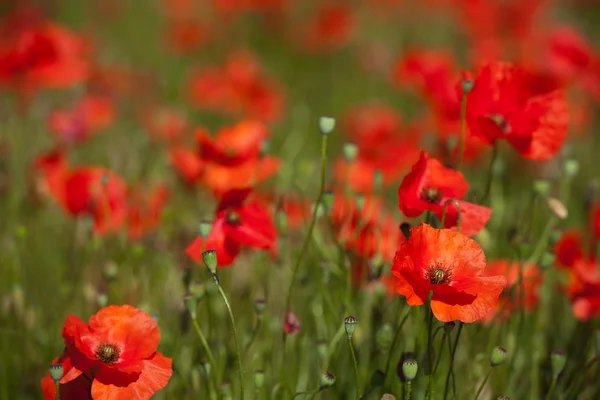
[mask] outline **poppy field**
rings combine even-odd
[[[600,100],[600,2],[593,0],[39,0],[7,0],[0,3],[0,399],[93,400],[197,399],[554,400],[600,399],[600,181],[598,119]]]

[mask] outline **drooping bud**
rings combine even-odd
[[[257,390],[258,390],[262,389],[264,385],[265,375],[263,370],[256,370],[254,373],[254,385]]]
[[[415,379],[418,369],[418,364],[416,360],[412,359],[408,359],[403,361],[402,366],[402,370],[405,380],[409,382]]]
[[[501,364],[505,361],[507,354],[507,352],[503,347],[497,346],[492,350],[490,357],[490,364],[493,368]]]
[[[199,223],[199,233],[201,237],[205,240],[206,240],[211,231],[212,227],[212,222],[210,221],[204,220]]]
[[[471,79],[464,79],[461,84],[461,90],[462,88],[463,95],[467,95],[473,89],[475,82]]]
[[[193,295],[189,294],[184,297],[184,302],[186,309],[188,312],[192,320],[194,320],[197,318],[196,307],[197,309],[198,299]]]
[[[212,274],[216,274],[217,266],[217,255],[215,250],[207,250],[202,253],[202,259],[204,263]]]
[[[62,365],[63,364],[56,363],[58,364],[52,364],[49,368],[49,372],[52,379],[55,383],[60,381],[62,378],[64,373],[64,369]]]
[[[396,400],[396,397],[391,394],[387,393],[385,394],[383,394],[380,400]]]
[[[358,155],[358,146],[354,143],[350,142],[346,142],[343,146],[343,154],[346,161],[351,163],[351,162],[355,161]]]
[[[261,317],[265,310],[267,305],[266,302],[267,301],[263,298],[257,298],[254,303],[254,310],[258,317]]]
[[[326,116],[323,116],[319,118],[319,127],[322,134],[326,136],[330,134],[335,128],[336,122],[335,118]]]
[[[336,380],[336,376],[331,372],[327,372],[323,374],[322,373],[320,383],[322,388],[327,388],[333,386]]]
[[[547,205],[550,211],[559,219],[563,220],[567,218],[568,216],[568,211],[564,204],[559,200],[555,198],[548,198],[547,201]]]
[[[353,316],[349,316],[344,319],[345,330],[348,338],[350,341],[355,331],[356,325],[359,321]]]
[[[566,359],[567,355],[564,351],[553,351],[551,354],[551,366],[553,377],[556,378],[560,375],[564,368],[566,363]]]

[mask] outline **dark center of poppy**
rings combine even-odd
[[[112,345],[101,342],[95,352],[96,358],[105,364],[113,364],[118,360],[120,352],[119,349]]]
[[[509,125],[505,118],[501,115],[497,114],[493,114],[489,116],[490,120],[494,122],[499,129],[504,133],[508,133],[509,129]]]
[[[437,264],[434,266],[429,266],[428,270],[425,277],[430,283],[434,285],[443,284],[449,284],[452,279],[452,271],[448,268],[444,268],[441,264]]]
[[[225,218],[226,222],[231,225],[239,225],[241,222],[241,218],[239,214],[237,212],[229,210],[230,211],[226,211]]]
[[[422,191],[421,195],[422,199],[428,202],[429,203],[435,204],[440,202],[442,198],[442,194],[438,189],[432,188],[424,188]]]

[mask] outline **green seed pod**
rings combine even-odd
[[[321,133],[325,136],[329,135],[335,128],[336,122],[336,120],[332,117],[323,116],[319,118],[319,126]]]
[[[355,317],[351,316],[347,316],[344,320],[345,329],[347,334],[348,339],[351,340],[353,335],[355,331],[356,325],[358,321]]]
[[[199,223],[199,233],[201,237],[205,240],[206,240],[211,231],[212,227],[212,222],[210,221],[204,220]]]
[[[254,310],[258,317],[261,317],[267,306],[266,300],[263,298],[257,298],[254,303]]]
[[[64,373],[64,369],[62,365],[63,364],[52,364],[49,368],[49,372],[51,377],[54,382],[59,382],[62,378]]]
[[[193,320],[197,319],[196,307],[197,309],[198,300],[195,296],[191,295],[186,295],[184,298],[184,302],[186,309]]]
[[[216,274],[217,266],[218,265],[217,260],[217,255],[215,250],[207,250],[202,253],[202,259],[204,263],[212,274]]]
[[[471,79],[464,79],[461,84],[461,88],[463,93],[463,95],[467,95],[473,88],[475,84],[475,82]]]
[[[563,351],[553,351],[551,354],[551,366],[553,377],[556,378],[558,377],[565,367],[567,354]]]
[[[347,142],[343,144],[343,154],[346,161],[351,162],[355,161],[358,155],[358,147],[355,143]]]
[[[544,179],[537,179],[539,180],[535,180],[533,184],[533,188],[534,192],[543,198],[547,198],[549,196],[551,187],[549,181]]]
[[[256,370],[254,374],[254,385],[257,390],[259,390],[263,388],[265,379],[265,375],[263,370]]]
[[[505,361],[507,355],[507,351],[503,348],[499,346],[496,346],[492,351],[490,357],[490,364],[493,368],[501,364]]]
[[[402,364],[402,370],[404,377],[407,382],[414,380],[417,374],[418,368],[418,364],[416,360],[412,359],[406,359]]]
[[[321,375],[321,377],[320,384],[321,382],[321,387],[324,388],[330,387],[335,383],[336,379],[335,375],[330,372],[327,372]]]
[[[567,178],[572,178],[576,176],[578,174],[580,165],[578,161],[574,159],[569,159],[565,161],[563,165],[563,169],[564,173]]]

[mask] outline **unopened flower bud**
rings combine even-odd
[[[566,362],[566,353],[563,351],[553,351],[551,354],[551,365],[552,373],[554,378],[557,378],[563,370],[565,366]]]
[[[56,363],[58,364],[52,364],[49,368],[49,372],[51,377],[54,382],[59,382],[62,378],[64,373],[64,369],[62,365],[63,364]]]
[[[198,300],[195,296],[190,294],[191,295],[186,295],[184,298],[184,302],[186,309],[193,320],[195,320],[197,316],[196,311]]]
[[[255,312],[259,317],[262,316],[262,315],[266,308],[267,304],[266,305],[266,300],[263,298],[257,298],[254,303],[254,308]]]
[[[573,159],[569,159],[564,162],[563,167],[564,173],[567,178],[571,178],[575,177],[578,173],[579,169],[580,166],[578,161]]]
[[[265,375],[263,370],[256,370],[254,374],[254,385],[257,390],[261,390],[264,385]]]
[[[540,269],[545,270],[549,269],[554,263],[556,258],[554,254],[549,252],[545,252],[542,256],[539,262],[539,265]]]
[[[328,135],[335,129],[336,121],[333,117],[332,117],[323,116],[319,118],[319,127],[322,134],[326,136]]]
[[[217,266],[217,255],[215,250],[207,250],[202,253],[202,259],[204,263],[212,274],[216,274]]]
[[[547,201],[547,205],[551,212],[558,218],[562,220],[566,219],[568,216],[568,211],[563,203],[559,200],[555,198],[548,198]]]
[[[344,320],[345,329],[347,334],[348,339],[351,340],[353,335],[354,334],[357,322],[358,322],[356,318],[352,316],[347,316]]]
[[[325,372],[327,373],[322,374],[320,384],[321,382],[321,387],[325,388],[330,387],[335,383],[336,379],[335,375],[330,372]]]
[[[534,181],[533,186],[534,192],[540,196],[544,198],[548,197],[550,193],[550,188],[551,190],[550,184],[548,180],[539,179]]]
[[[415,379],[418,369],[418,364],[416,360],[412,359],[406,359],[402,364],[402,370],[405,380],[409,382]]]
[[[99,308],[103,308],[107,306],[108,304],[108,297],[106,293],[98,293],[96,296],[96,302]]]
[[[473,88],[475,83],[474,82],[472,79],[464,79],[461,84],[461,88],[464,95],[467,95]]]
[[[492,351],[490,357],[490,364],[493,368],[501,364],[505,361],[507,355],[507,351],[503,348],[499,346],[496,346]]]
[[[212,227],[212,222],[210,221],[204,220],[199,223],[199,233],[201,237],[205,240],[206,240],[211,231]]]
[[[358,155],[358,146],[354,143],[350,142],[346,142],[343,146],[343,153],[345,160],[351,163],[351,162],[355,161]]]

